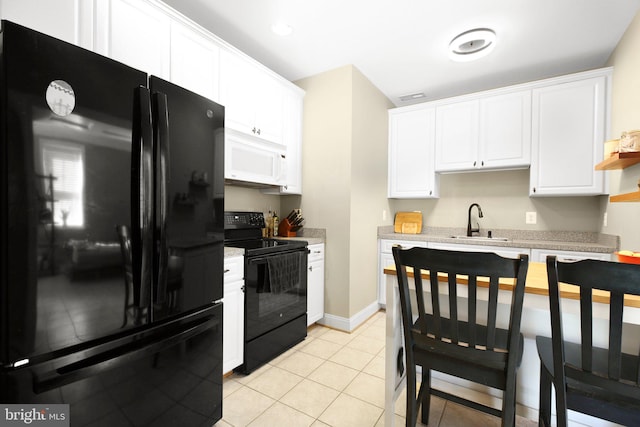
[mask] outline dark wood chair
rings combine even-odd
[[[397,270],[402,315],[407,373],[407,404],[406,426],[415,426],[417,419],[418,407],[422,406],[422,423],[428,424],[430,396],[434,395],[502,418],[502,426],[515,426],[516,376],[523,354],[523,337],[520,331],[521,318],[528,262],[528,256],[523,254],[518,259],[504,258],[494,253],[449,251],[421,248],[404,249],[394,246],[393,253]],[[431,387],[431,369],[498,389],[503,390],[502,409],[497,409]],[[508,313],[499,312],[498,297],[499,289],[512,289]],[[422,366],[422,382],[416,399],[416,366]],[[414,277],[416,306],[412,307],[409,279]],[[481,287],[488,287],[487,297],[479,298],[479,293],[486,293]],[[429,276],[427,288],[423,287],[423,277]],[[431,298],[425,301],[424,291],[430,292]],[[413,310],[417,306],[417,321]],[[412,273],[423,269],[422,274]]]
[[[640,338],[637,334],[629,334],[623,339],[623,318],[625,294],[640,295],[640,265],[594,260],[586,260],[574,262],[562,262],[549,255],[547,262],[552,337],[536,336],[536,343],[541,364],[540,375],[540,393],[539,426],[551,426],[551,388],[555,388],[557,427],[567,426],[567,408],[576,411],[624,425],[640,426],[639,344]],[[563,337],[563,324],[559,283],[578,285],[580,289],[579,312],[580,342],[566,342]],[[594,291],[597,298],[599,290],[610,292],[608,327],[608,345],[597,346],[598,336],[594,337],[593,318]],[[633,354],[623,353],[623,340],[625,348],[630,348]]]

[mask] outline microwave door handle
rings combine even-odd
[[[158,239],[158,247],[156,272],[157,282],[157,288],[154,297],[154,301],[160,303],[165,301],[168,277],[169,253],[167,243],[166,232],[168,208],[167,186],[168,180],[168,170],[170,170],[169,160],[169,138],[167,98],[165,94],[158,92],[154,92],[152,97],[155,146],[155,162],[156,168],[155,172],[156,182],[156,239]]]
[[[153,142],[150,97],[149,90],[145,87],[140,86],[134,90],[134,104],[132,138],[131,208],[133,209],[132,216],[132,254],[133,290],[134,304],[141,309],[147,308],[150,303],[150,291],[153,267],[153,236],[152,209],[153,205],[152,146]]]

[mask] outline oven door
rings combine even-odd
[[[245,341],[249,341],[262,335],[305,314],[307,309],[307,255],[308,251],[306,247],[291,251],[281,251],[274,253],[246,258],[245,273]]]

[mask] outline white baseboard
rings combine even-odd
[[[363,323],[380,309],[377,300],[350,318],[346,318],[329,314],[325,314],[324,316],[318,323],[332,328],[348,332],[351,332]]]

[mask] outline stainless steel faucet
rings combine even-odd
[[[477,224],[477,228],[472,228],[471,223],[471,213],[473,206],[477,207],[478,213],[478,218],[482,218],[483,214],[480,205],[476,203],[474,203],[470,205],[468,212],[468,216],[467,233],[467,237],[471,237],[475,231],[476,232],[479,233],[480,229],[479,228],[479,224]]]

